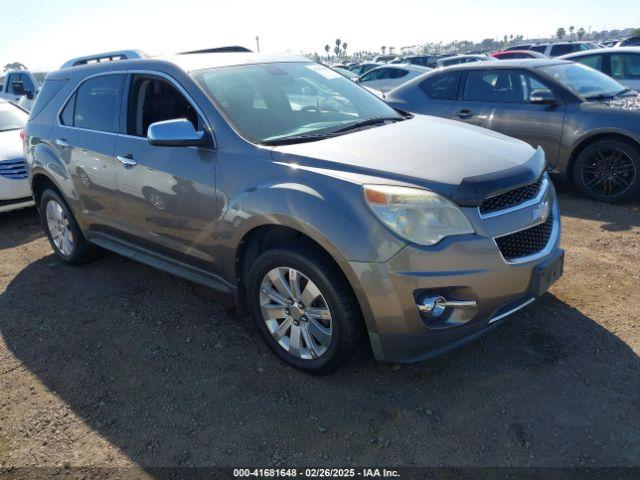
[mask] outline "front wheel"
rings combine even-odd
[[[248,275],[247,295],[256,324],[267,345],[282,360],[293,367],[313,373],[326,373],[332,371],[353,354],[358,343],[361,324],[360,312],[348,283],[329,259],[312,247],[293,247],[289,249],[269,250],[261,255],[254,263]]]
[[[617,202],[629,200],[635,198],[640,191],[640,153],[636,147],[624,141],[618,140],[601,140],[590,145],[582,151],[576,160],[573,173],[575,183],[582,193],[595,200],[605,202]]]

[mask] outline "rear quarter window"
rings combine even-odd
[[[53,79],[51,80],[46,80],[37,96],[30,115],[30,119],[37,117],[44,109],[68,81],[67,79]]]

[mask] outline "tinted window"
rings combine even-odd
[[[361,81],[365,82],[367,81],[385,79],[383,78],[388,78],[388,69],[382,68],[378,68],[380,69],[373,70],[367,73],[362,77]]]
[[[611,76],[616,79],[635,79],[640,78],[640,55],[636,54],[611,54],[610,58],[611,66]]]
[[[7,92],[12,94],[16,94],[13,84],[15,82],[16,82],[20,80],[20,74],[14,73],[7,75]]]
[[[545,53],[547,46],[545,45],[538,45],[536,46],[532,46],[530,49],[530,50],[535,51],[539,53]]]
[[[36,88],[30,76],[31,75],[23,74],[21,76],[21,80],[23,83],[25,92],[26,91],[30,91],[34,93],[35,93],[36,89]]]
[[[138,75],[134,75],[132,79],[128,101],[127,120],[127,134],[137,136],[146,136],[149,125],[156,122],[184,118],[188,120],[200,131],[203,127],[203,122],[189,101],[170,83],[158,77]]]
[[[405,76],[409,73],[408,71],[399,69],[390,69],[389,73],[387,78],[395,79],[404,77]]]
[[[74,93],[65,106],[60,116],[60,124],[68,126],[73,126],[73,122],[75,106],[76,94]]]
[[[46,80],[40,92],[37,96],[31,112],[30,118],[34,118],[46,107],[53,97],[57,94],[67,81],[66,79],[57,79],[53,80]]]
[[[482,101],[508,103],[524,103],[528,102],[531,91],[536,90],[549,90],[546,86],[529,74],[521,71],[509,70],[496,70],[494,71],[471,71],[468,73],[463,96],[464,100],[475,101]]]
[[[73,123],[75,127],[108,132],[116,132],[117,128],[117,113],[123,79],[123,75],[106,75],[86,80],[77,90]]]
[[[550,54],[551,57],[559,56],[574,52],[580,50],[580,44],[559,44],[552,46]]]
[[[590,55],[582,57],[578,58],[575,58],[574,61],[595,69],[601,71],[602,71],[602,63],[603,55]]]
[[[458,84],[460,77],[460,72],[451,72],[443,74],[427,77],[420,85],[421,88],[430,98],[440,100],[454,100],[456,96]]]

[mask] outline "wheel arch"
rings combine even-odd
[[[340,257],[336,247],[326,242],[326,239],[318,238],[318,234],[292,225],[265,223],[253,227],[244,234],[236,249],[233,273],[235,282],[238,287],[236,291],[236,303],[241,314],[247,314],[246,303],[246,296],[244,280],[247,276],[251,264],[260,254],[268,249],[294,241],[304,242],[316,249],[323,254],[327,262],[331,263],[347,282],[356,300],[361,313],[367,327],[369,327],[372,316],[366,300],[358,287],[357,278],[355,274],[351,269],[348,262]]]

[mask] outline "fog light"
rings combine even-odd
[[[445,312],[447,305],[446,299],[441,296],[436,296],[434,297],[427,297],[423,298],[421,303],[417,305],[419,312],[424,316],[428,318],[438,318]]]

